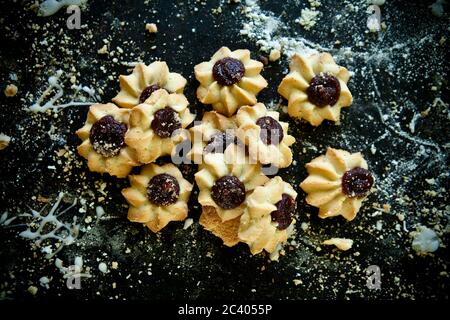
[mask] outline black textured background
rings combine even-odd
[[[156,236],[140,225],[128,223],[121,191],[128,181],[90,173],[83,159],[76,157],[82,163],[64,174],[61,166],[55,163],[55,151],[67,144],[73,151],[79,142],[74,133],[85,121],[87,107],[73,107],[61,111],[56,119],[51,115],[34,115],[24,110],[45,87],[47,77],[59,68],[68,73],[73,65],[78,73],[77,81],[102,89],[101,102],[108,102],[119,90],[117,74],[127,74],[130,68],[113,62],[111,58],[97,54],[103,39],[109,37],[111,48],[119,46],[125,51],[123,60],[133,62],[138,56],[146,63],[159,59],[167,61],[171,70],[182,74],[189,80],[185,91],[198,120],[204,107],[195,99],[195,90],[198,84],[193,76],[194,65],[209,58],[221,46],[250,49],[255,59],[260,55],[255,42],[239,34],[242,24],[241,5],[222,2],[222,14],[213,14],[211,9],[219,7],[220,1],[205,1],[204,5],[196,1],[100,1],[89,1],[82,13],[82,23],[88,26],[80,30],[67,30],[64,23],[68,16],[63,9],[51,17],[38,17],[30,7],[31,1],[10,1],[1,7],[0,58],[1,90],[9,83],[16,83],[20,91],[15,98],[7,98],[0,93],[0,131],[13,137],[11,145],[0,153],[0,215],[4,210],[14,214],[43,206],[31,197],[40,195],[54,199],[60,190],[72,197],[82,196],[101,179],[107,183],[107,200],[102,204],[110,218],[90,223],[91,229],[81,233],[77,243],[67,247],[57,255],[67,264],[77,256],[82,256],[93,277],[82,281],[82,290],[68,290],[53,261],[45,259],[39,249],[17,235],[24,227],[0,228],[0,267],[1,297],[5,299],[27,299],[32,296],[26,290],[32,284],[40,289],[34,298],[120,299],[199,298],[255,299],[260,298],[289,299],[345,299],[448,298],[448,249],[442,247],[433,255],[418,258],[412,250],[408,232],[396,232],[397,213],[405,214],[410,232],[417,223],[448,226],[448,147],[449,129],[448,110],[432,109],[427,117],[419,120],[412,138],[408,126],[414,113],[426,110],[437,96],[448,103],[448,40],[442,45],[437,44],[443,35],[448,37],[448,13],[442,18],[435,18],[428,7],[432,1],[389,1],[381,8],[389,29],[381,36],[366,33],[365,0],[353,2],[359,11],[349,12],[349,2],[322,1],[320,21],[311,31],[305,31],[294,21],[307,5],[306,1],[260,1],[261,8],[271,11],[287,24],[286,34],[300,34],[307,39],[330,48],[340,63],[356,73],[348,84],[354,96],[354,106],[344,110],[341,126],[325,123],[318,128],[283,117],[291,126],[291,132],[297,139],[294,149],[295,165],[281,171],[282,177],[293,184],[299,193],[296,245],[277,263],[269,262],[266,255],[251,256],[244,245],[228,248],[198,225],[199,210],[193,193],[190,216],[196,221],[188,230],[182,230],[183,223],[172,223]],[[327,145],[355,152],[362,151],[377,179],[378,191],[370,195],[356,219],[349,224],[340,218],[320,220],[315,210],[304,203],[304,194],[297,185],[306,177],[304,164],[325,151]],[[287,70],[288,60],[284,56],[279,62],[271,63],[262,71],[270,86],[257,97],[262,102],[278,102],[277,86]],[[349,252],[337,252],[328,247],[316,250],[321,241],[335,236],[351,238],[356,242]],[[367,289],[365,269],[372,264],[380,266],[382,273],[382,290],[376,291]],[[439,184],[438,195],[430,200],[423,192],[430,188],[424,178],[436,178]],[[372,218],[374,202],[392,205],[391,213]],[[366,59],[363,53],[374,54],[385,51],[392,53],[388,62]],[[46,132],[53,123],[64,140],[52,141]],[[159,32],[152,37],[143,29],[146,22],[156,22]],[[38,285],[41,276],[53,277],[48,290]],[[343,58],[341,47],[350,47],[355,54],[352,60]],[[100,260],[108,264],[110,272],[106,275],[99,272],[97,267]],[[195,167],[185,165],[183,169],[192,183]],[[440,213],[421,214],[423,207],[438,208]],[[383,220],[383,229],[379,231],[374,228],[377,220]],[[443,246],[448,245],[448,233],[440,236]],[[305,232],[300,229],[301,222],[309,222],[309,229]],[[17,73],[18,81],[9,81],[11,71]],[[109,265],[116,260],[120,267],[114,271]],[[374,143],[378,151],[373,155],[369,149]],[[399,43],[407,44],[399,49],[389,50]],[[48,170],[47,165],[57,165],[57,171]],[[367,43],[362,48],[355,45],[361,40]],[[293,279],[301,279],[302,284],[294,286]],[[418,42],[429,34],[431,41]],[[336,14],[343,14],[343,20],[336,21]],[[401,107],[392,111],[392,101]],[[48,47],[39,43],[45,39],[50,43]],[[87,29],[92,32],[92,39],[86,37]],[[406,195],[408,202],[396,201]],[[96,215],[91,207],[86,215]],[[430,89],[432,85],[438,85],[437,92]],[[31,24],[44,28],[37,31]],[[333,45],[338,38],[342,45]]]

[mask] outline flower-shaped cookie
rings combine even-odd
[[[179,169],[174,164],[168,164],[161,166],[154,164],[149,164],[141,168],[140,175],[129,175],[131,187],[122,190],[123,195],[129,204],[128,219],[133,222],[138,222],[143,223],[154,232],[158,232],[167,225],[170,221],[182,221],[188,216],[188,208],[187,203],[192,189],[192,185],[188,181],[184,179]]]
[[[294,229],[295,221],[294,217],[296,213],[296,198],[297,194],[289,183],[284,182],[279,176],[273,178],[263,186],[256,187],[252,194],[248,196],[246,203],[247,207],[241,217],[238,236],[240,240],[248,244],[253,255],[264,250],[271,254],[271,260],[277,260],[283,243],[285,243]]]
[[[95,104],[90,107],[85,125],[75,132],[83,142],[77,148],[80,155],[87,159],[89,169],[94,172],[105,173],[122,178],[126,177],[133,167],[141,164],[137,160],[135,152],[125,143],[125,136],[129,127],[130,110],[126,109],[122,109],[111,103],[106,104]]]
[[[250,59],[250,50],[242,49],[231,51],[226,47],[222,47],[213,55],[210,61],[199,63],[194,69],[196,78],[201,83],[197,91],[197,96],[200,101],[205,104],[211,104],[215,110],[227,116],[233,115],[240,106],[247,105],[252,105],[257,102],[256,95],[269,84],[260,74],[263,67],[261,62]]]
[[[193,126],[190,130],[192,144],[192,148],[188,154],[188,158],[192,160],[194,163],[199,164],[203,162],[203,155],[210,153],[222,153],[231,145],[236,145],[238,142],[235,132],[236,126],[234,118],[228,118],[214,111],[209,112],[205,112],[202,119],[201,123]]]
[[[131,110],[130,121],[130,128],[125,137],[125,142],[136,151],[137,159],[142,163],[148,163],[152,162],[161,156],[172,154],[175,150],[177,144],[189,138],[188,132],[180,129],[186,128],[194,119],[188,108],[188,102],[183,94],[170,94],[165,90],[159,89],[148,98],[146,102],[135,107]]]
[[[238,125],[237,136],[241,140],[248,146],[249,155],[252,160],[261,162],[263,164],[271,164],[279,168],[284,168],[290,165],[292,161],[292,153],[290,146],[295,142],[295,138],[287,134],[288,128],[288,123],[283,122],[279,122],[279,113],[275,111],[269,111],[262,102],[252,106],[245,106],[240,108],[236,116],[236,120]]]
[[[279,93],[288,100],[288,112],[290,116],[295,118],[304,119],[314,126],[320,125],[325,119],[337,122],[340,120],[340,112],[342,107],[349,107],[352,103],[352,96],[347,86],[350,75],[347,69],[336,64],[332,56],[327,53],[320,53],[306,57],[296,54],[292,57],[289,74],[285,76],[278,88]]]
[[[201,205],[214,207],[222,221],[227,221],[235,218],[241,215],[245,208],[245,200],[247,195],[256,187],[264,184],[269,179],[262,173],[260,164],[251,164],[243,149],[238,147],[234,148],[227,148],[224,153],[210,153],[204,155],[204,162],[200,167],[201,170],[195,174],[195,179],[200,190],[198,200]]]
[[[121,107],[126,108],[132,108],[142,103],[153,94],[152,93],[161,88],[166,90],[170,93],[182,93],[186,83],[186,79],[178,73],[169,72],[169,69],[166,62],[156,61],[147,66],[142,63],[138,63],[131,74],[126,76],[122,75],[119,78],[121,91],[111,100]]]
[[[326,154],[316,158],[306,165],[309,175],[300,185],[303,190],[307,193],[306,202],[311,205],[319,208],[319,217],[324,218],[340,215],[350,221],[354,219],[361,206],[362,202],[368,195],[374,183],[374,178],[368,168],[367,164],[360,152],[351,154],[347,151],[330,148],[328,148]]]

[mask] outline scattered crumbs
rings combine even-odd
[[[183,228],[184,230],[188,229],[193,223],[193,219],[192,218],[188,218],[187,220],[186,218]]]
[[[297,286],[303,283],[300,279],[294,279],[293,281],[295,285],[296,286]]]
[[[37,294],[38,290],[39,289],[35,286],[29,286],[27,290],[30,294],[35,295]]]
[[[322,244],[327,245],[332,245],[336,246],[339,250],[345,251],[349,250],[352,246],[353,244],[353,240],[349,239],[341,238],[330,238],[330,239],[323,241]]]
[[[376,222],[376,228],[379,232],[380,231],[383,229],[383,221],[379,220]]]
[[[280,60],[281,55],[280,51],[277,49],[272,49],[270,52],[269,56],[269,60],[273,62],[278,60],[279,58]]]
[[[319,14],[319,11],[317,11],[313,9],[306,8],[301,10],[301,16],[299,20],[300,25],[306,30],[310,30],[311,29],[316,25],[316,21]]]
[[[420,255],[423,255],[434,252],[438,249],[440,244],[440,240],[435,231],[425,226],[419,225],[416,228],[416,230],[411,232],[410,235],[412,238],[412,247],[415,252]]]
[[[51,280],[51,279],[47,278],[49,277],[44,276],[39,279],[39,281],[41,286],[47,289],[49,289],[49,284]]]
[[[18,90],[18,87],[16,85],[12,84],[8,84],[5,89],[4,92],[5,96],[8,97],[13,97],[17,94]]]
[[[114,261],[113,260],[111,267],[111,268],[115,270],[118,269],[118,262]]]
[[[108,271],[108,269],[106,263],[102,262],[100,264],[99,262],[98,269],[103,273],[107,273]]]
[[[153,34],[158,32],[158,29],[156,24],[154,23],[147,23],[145,26],[145,28],[148,32]]]
[[[305,231],[309,228],[309,224],[306,222],[302,222],[301,224],[301,228],[304,232]]]
[[[98,53],[99,54],[103,54],[101,55],[106,54],[104,55],[108,54],[108,48],[106,44],[105,44],[97,51]]]

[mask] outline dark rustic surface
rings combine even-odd
[[[241,4],[229,4],[225,1],[207,1],[207,5],[196,1],[137,1],[90,1],[82,11],[82,24],[87,26],[79,30],[67,30],[65,23],[68,16],[63,9],[51,17],[38,17],[28,1],[18,1],[2,5],[0,25],[0,75],[2,91],[9,82],[20,87],[17,96],[9,99],[0,93],[0,131],[14,138],[8,148],[0,152],[0,214],[7,210],[11,216],[43,207],[44,203],[37,201],[39,195],[54,200],[60,191],[67,192],[69,198],[85,198],[88,204],[87,214],[72,210],[64,215],[82,217],[82,231],[75,244],[65,247],[57,256],[68,266],[76,256],[82,256],[93,277],[82,281],[82,290],[68,290],[52,259],[46,259],[40,249],[18,236],[25,226],[0,227],[0,297],[6,299],[27,299],[33,296],[26,290],[31,286],[38,286],[37,299],[61,298],[94,299],[157,299],[161,298],[246,299],[266,298],[283,299],[343,299],[448,298],[448,207],[448,105],[432,105],[436,97],[448,102],[448,39],[439,45],[442,36],[448,37],[448,13],[441,18],[434,17],[428,7],[430,1],[388,1],[381,9],[388,28],[379,35],[365,33],[367,15],[365,1],[355,1],[358,11],[349,10],[350,1],[338,5],[333,1],[322,1],[320,22],[310,31],[305,31],[294,21],[308,4],[303,1],[259,1],[263,10],[271,11],[287,25],[286,34],[298,35],[329,48],[341,64],[355,72],[348,85],[354,96],[354,106],[345,110],[341,126],[326,123],[317,128],[283,117],[291,126],[291,132],[297,139],[294,149],[295,164],[281,172],[282,177],[293,184],[299,193],[296,243],[278,263],[269,262],[266,255],[251,256],[244,245],[228,248],[198,225],[199,209],[193,192],[190,215],[195,221],[189,229],[183,230],[183,223],[172,223],[157,236],[142,226],[128,222],[121,191],[128,181],[90,173],[84,160],[75,154],[59,163],[55,152],[67,145],[73,153],[79,141],[74,133],[85,121],[87,107],[73,107],[60,111],[56,118],[51,114],[33,114],[25,110],[45,88],[47,77],[62,68],[66,88],[70,88],[69,77],[77,73],[77,82],[102,90],[99,101],[108,102],[118,91],[118,75],[128,73],[130,68],[120,64],[140,59],[147,63],[159,59],[167,61],[171,70],[182,73],[188,80],[186,94],[198,119],[204,107],[195,99],[195,90],[198,84],[193,76],[193,65],[208,59],[221,46],[250,49],[254,57],[261,55],[254,41],[239,34],[244,18]],[[304,204],[304,194],[297,185],[306,177],[304,164],[325,151],[327,146],[362,152],[376,176],[377,191],[369,196],[357,218],[349,224],[340,218],[322,220],[317,217],[316,209]],[[412,250],[408,232],[394,229],[400,223],[396,214],[404,214],[409,232],[419,223],[439,230],[442,247],[432,255],[420,258]],[[277,103],[279,99],[276,89],[287,69],[288,60],[284,57],[278,62],[270,64],[262,71],[270,86],[258,96],[259,101]],[[316,251],[321,241],[332,237],[352,238],[356,244],[349,252],[337,252],[328,246]],[[365,269],[371,265],[378,265],[383,273],[381,291],[367,289]],[[110,51],[120,45],[124,52],[115,64],[112,58],[97,54],[104,39],[109,39]],[[413,134],[408,126],[414,115],[429,108],[428,116],[419,118]],[[156,22],[160,31],[152,37],[143,29],[146,22]],[[99,181],[106,182],[106,200],[101,203],[97,202]],[[391,205],[391,212],[373,217],[374,206]],[[107,217],[96,221],[94,207],[100,204],[106,209]],[[183,171],[192,183],[196,167],[184,165]],[[42,276],[52,278],[48,289],[38,285]],[[99,261],[108,264],[109,273],[103,274],[98,269]],[[46,133],[52,126],[56,128],[56,139]],[[306,232],[299,227],[303,221],[310,225]],[[222,12],[218,15],[211,12],[221,4]],[[351,47],[353,55],[345,55],[344,47]],[[435,184],[429,185],[424,179],[435,178]],[[17,74],[18,80],[9,80],[12,72]],[[381,220],[383,226],[380,231],[374,227]],[[118,262],[118,269],[110,268],[113,261]],[[55,165],[57,170],[48,170],[48,165]],[[92,217],[93,222],[84,222],[85,217]],[[293,279],[299,279],[303,282],[296,286]],[[356,46],[362,40],[365,46]]]

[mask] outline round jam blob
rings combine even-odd
[[[128,129],[126,124],[120,122],[115,120],[111,115],[106,115],[93,124],[90,130],[89,138],[94,150],[100,154],[105,157],[113,157],[119,154],[121,149],[125,146],[124,136]]]
[[[168,174],[164,173],[153,176],[148,185],[147,190],[148,199],[154,204],[160,206],[168,206],[177,202],[179,195],[180,191],[180,187],[178,182],[176,178]]]
[[[161,138],[167,138],[171,137],[172,133],[176,130],[181,128],[181,123],[180,123],[178,115],[175,110],[169,107],[164,107],[166,108],[158,110],[154,115],[154,118],[151,123],[151,127],[154,132]]]
[[[261,140],[267,145],[273,144],[277,145],[283,140],[284,136],[283,129],[278,121],[269,116],[265,116],[260,118],[255,123],[261,128],[260,135]]]
[[[145,88],[141,93],[139,99],[139,103],[143,103],[150,97],[152,93],[160,89],[159,85],[158,84],[154,84]]]
[[[352,169],[345,172],[342,178],[342,189],[343,193],[349,197],[365,197],[369,192],[372,186],[374,181],[371,172],[366,169],[359,167],[357,167]]]
[[[241,205],[245,200],[245,186],[238,178],[234,176],[229,175],[219,178],[214,184],[211,189],[211,196],[217,205],[224,209],[233,209]]]
[[[218,132],[212,136],[207,145],[205,146],[204,151],[205,154],[210,153],[223,153],[227,147],[231,144],[238,144],[238,140],[237,137],[230,133],[224,132]]]
[[[332,75],[325,73],[321,73],[317,75],[310,81],[308,89],[307,88],[308,99],[311,103],[319,107],[324,107],[328,105],[332,106],[338,101],[340,94],[341,89],[340,84],[338,79]]]
[[[241,80],[245,73],[245,68],[241,61],[230,57],[226,57],[219,60],[214,64],[213,69],[213,77],[220,85],[225,86],[230,86],[237,83]]]
[[[277,210],[271,212],[271,216],[272,222],[278,222],[277,229],[282,230],[287,229],[292,222],[296,209],[296,201],[290,195],[286,194],[282,194],[282,199],[276,204]]]

